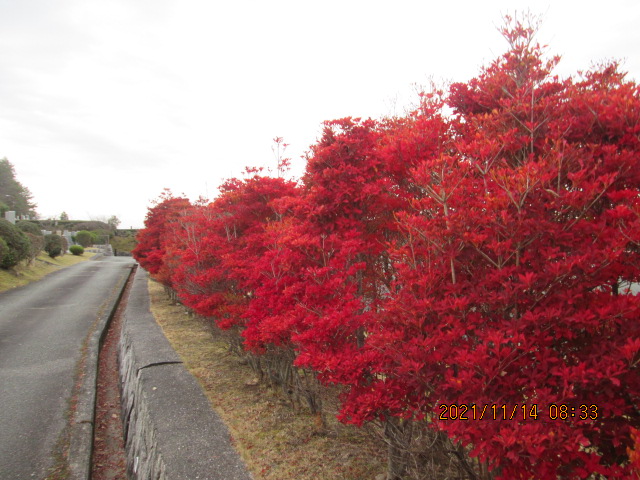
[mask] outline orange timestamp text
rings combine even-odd
[[[599,417],[599,410],[597,405],[584,404],[576,406],[565,404],[550,404],[545,408],[535,404],[518,404],[512,405],[500,404],[442,404],[437,407],[440,411],[439,419],[444,421],[459,420],[463,421],[482,420],[537,420],[543,416],[552,420],[567,420],[571,419],[594,420]]]

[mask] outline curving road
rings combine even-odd
[[[117,286],[127,277],[134,262],[131,258],[115,257],[104,257],[97,260],[87,261],[54,273],[35,283],[0,294],[0,478],[10,480],[43,479],[54,462],[53,450],[67,423],[66,416],[73,387],[75,370],[82,354],[83,343],[110,299],[119,294]]]

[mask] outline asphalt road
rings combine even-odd
[[[75,371],[82,354],[83,343],[105,307],[109,299],[118,294],[116,285],[129,274],[133,260],[125,257],[104,257],[97,260],[87,261],[54,273],[35,283],[0,294],[0,480],[43,479],[54,462],[52,452],[67,423],[66,416],[73,388]]]

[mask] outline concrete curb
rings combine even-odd
[[[124,292],[127,282],[135,270],[136,265],[132,263],[128,273],[124,275],[112,292],[86,342],[86,354],[79,373],[81,380],[74,416],[74,420],[71,425],[69,456],[68,460],[70,480],[89,480],[91,473],[95,416],[96,396],[99,352],[104,340],[110,322],[113,317]]]
[[[229,432],[224,424],[213,410],[197,381],[185,368],[180,358],[170,345],[149,309],[148,276],[142,269],[137,269],[127,304],[118,350],[120,375],[122,388],[122,413],[127,461],[127,472],[131,479],[158,480],[251,480],[251,476],[231,443]]]

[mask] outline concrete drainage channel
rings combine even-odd
[[[118,350],[119,372],[122,402],[121,408],[128,476],[133,479],[156,480],[252,480],[244,464],[231,444],[228,430],[212,409],[199,384],[187,371],[151,314],[147,284],[148,275],[143,269],[136,269],[124,314],[124,318]],[[73,479],[90,479],[91,455],[95,402],[97,359],[86,362],[82,397],[87,397],[77,415],[71,442],[70,467]],[[118,306],[116,301],[104,326],[99,330],[98,343],[104,337],[110,317]],[[89,391],[93,386],[93,396]]]
[[[77,401],[74,416],[74,421],[71,426],[68,463],[69,467],[69,477],[73,480],[84,480],[90,478],[94,429],[98,367],[98,355],[110,323],[117,309],[128,282],[135,270],[135,264],[132,264],[129,272],[123,276],[116,288],[112,292],[87,339],[84,346],[84,353],[80,364],[78,373],[80,381],[76,388]],[[93,259],[99,258],[103,255],[96,255]]]

